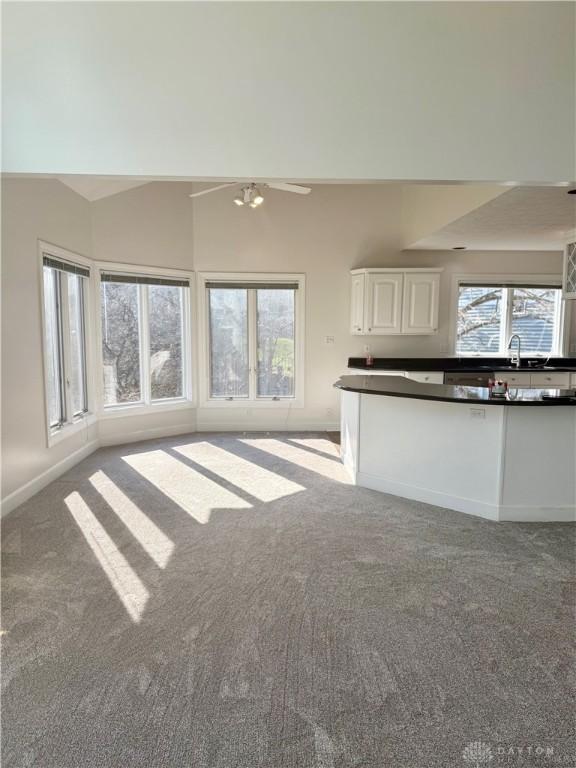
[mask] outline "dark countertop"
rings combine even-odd
[[[543,406],[576,405],[576,390],[544,389],[514,389],[504,398],[490,397],[488,388],[463,386],[420,383],[400,376],[344,375],[333,385],[337,388],[357,393],[449,402],[481,403],[488,405],[527,406]],[[542,395],[548,395],[544,400]]]
[[[488,371],[543,372],[576,372],[576,358],[551,357],[544,367],[544,360],[538,360],[533,366],[528,366],[527,361],[534,358],[523,359],[520,369],[510,366],[508,359],[501,357],[484,357],[480,358],[458,357],[430,358],[375,358],[373,366],[366,366],[365,358],[348,358],[348,367],[367,370],[397,370],[443,372],[460,372],[464,373]]]

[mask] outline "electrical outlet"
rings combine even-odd
[[[328,345],[333,345],[335,342],[335,340],[334,336],[326,336],[325,339],[325,343]]]
[[[470,408],[470,418],[475,419],[481,419],[479,420],[485,419],[485,409],[483,408]]]

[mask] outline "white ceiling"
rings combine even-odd
[[[516,187],[483,205],[437,231],[412,244],[409,249],[448,250],[457,246],[464,246],[469,250],[561,250],[565,233],[576,228],[576,195],[568,195],[566,187]]]
[[[148,180],[140,180],[110,177],[82,175],[65,175],[63,176],[57,176],[58,180],[89,201],[93,201],[119,193],[149,183]]]

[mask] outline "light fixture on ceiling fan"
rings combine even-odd
[[[264,201],[264,197],[259,187],[306,195],[311,192],[311,188],[295,184],[284,182],[270,182],[262,183],[258,185],[253,182],[246,183],[242,182],[229,182],[197,192],[188,195],[192,198],[199,197],[222,189],[244,184],[240,190],[238,195],[232,199],[234,203],[239,206],[247,205],[252,208],[258,208]]]
[[[264,202],[264,197],[254,183],[242,187],[239,194],[235,197],[233,201],[236,205],[241,206],[247,204],[252,208],[256,208]]]

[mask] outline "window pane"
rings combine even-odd
[[[153,400],[179,397],[183,395],[182,332],[182,288],[173,286],[148,286],[149,307],[151,396]]]
[[[258,289],[257,294],[257,329],[258,397],[294,397],[294,391],[294,290],[284,289]]]
[[[62,400],[62,370],[61,357],[62,353],[61,334],[61,329],[59,317],[59,272],[50,268],[44,267],[43,271],[44,287],[44,310],[46,357],[47,398],[48,421],[50,426],[58,426],[64,419]]]
[[[134,402],[141,400],[140,377],[140,360],[139,303],[138,286],[133,284],[103,282],[101,286],[102,338],[103,345],[104,404],[109,405]]]
[[[229,289],[213,288],[208,290],[209,300],[210,350],[210,397],[249,397],[249,386],[247,289]]]
[[[511,333],[520,335],[523,351],[535,353],[552,353],[554,344],[556,313],[556,297],[559,293],[559,289],[525,288],[515,288],[511,291],[513,295],[512,302],[512,322]]]
[[[70,374],[69,372],[71,406],[73,415],[81,414],[87,410],[86,395],[85,356],[84,302],[83,295],[83,278],[68,273],[68,292],[70,339]]]
[[[473,287],[461,287],[459,291],[456,353],[461,354],[473,353],[486,354],[497,354],[500,350],[501,317],[503,288],[494,287],[471,286]]]

